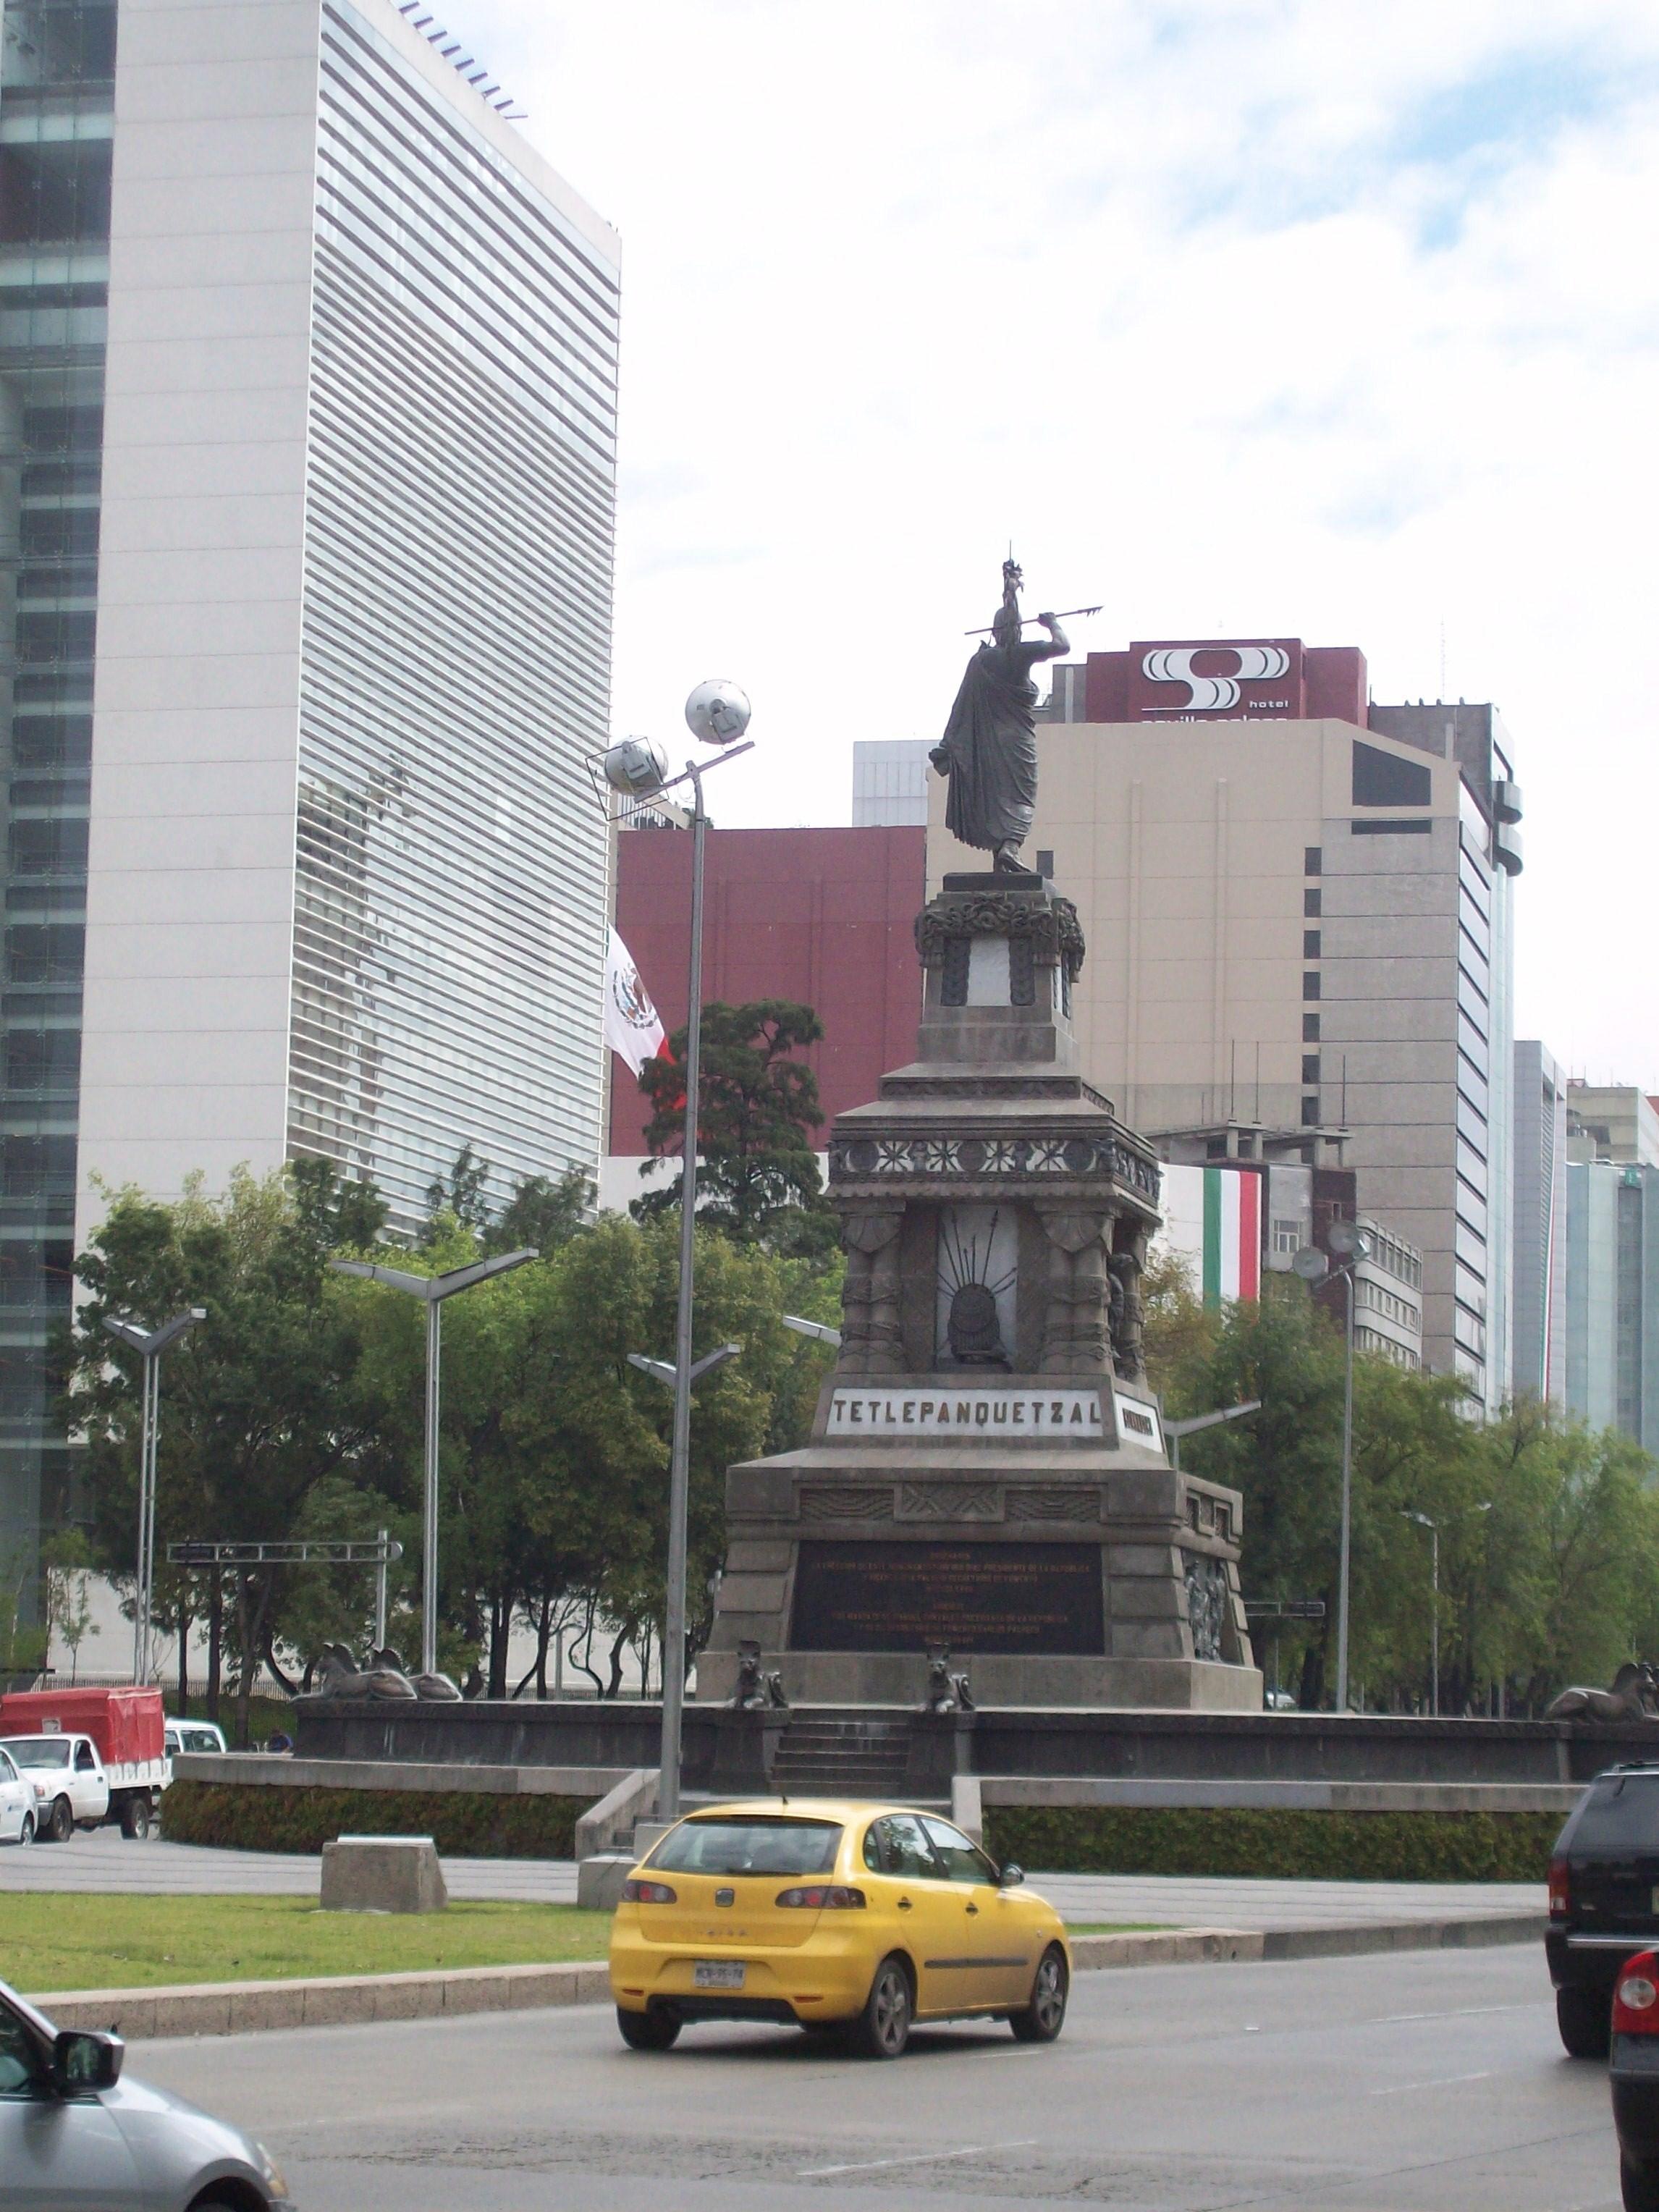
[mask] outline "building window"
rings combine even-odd
[[[1304,1054],[1302,1063],[1302,1082],[1304,1086],[1318,1085],[1321,1079],[1319,1054]]]
[[[1318,1013],[1304,1012],[1303,1018],[1303,1041],[1307,1043],[1316,1043],[1320,1042],[1321,1033],[1321,1018]]]
[[[1045,878],[1052,879],[1054,871],[1054,855],[1051,849],[1039,848],[1036,854],[1036,872]]]
[[[1434,827],[1432,817],[1354,820],[1349,824],[1354,836],[1429,835]]]
[[[1432,802],[1432,776],[1429,765],[1404,759],[1357,738],[1353,744],[1352,797],[1355,806],[1427,806]]]
[[[1274,1218],[1272,1225],[1273,1249],[1275,1255],[1293,1255],[1300,1247],[1302,1241],[1300,1224],[1296,1218]]]
[[[1310,876],[1320,876],[1322,872],[1322,848],[1317,847],[1304,848],[1304,874]]]
[[[1322,914],[1322,890],[1318,888],[1304,889],[1304,913],[1305,917],[1318,918]]]
[[[1316,929],[1304,931],[1303,952],[1304,959],[1318,959],[1321,956],[1321,931]]]
[[[1301,1103],[1301,1118],[1303,1125],[1308,1127],[1316,1127],[1319,1122],[1319,1101],[1316,1096],[1303,1097]]]
[[[1306,971],[1303,978],[1303,996],[1304,1000],[1319,1000],[1321,994],[1321,978],[1318,971]]]

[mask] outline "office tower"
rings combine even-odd
[[[0,328],[0,526],[16,590],[3,615],[11,751],[6,894],[3,1395],[0,1401],[0,1542],[62,1512],[66,1449],[48,1420],[47,1328],[68,1307],[70,1259],[102,1206],[94,1178],[170,1198],[196,1170],[217,1189],[240,1161],[264,1172],[293,1154],[319,1154],[381,1185],[399,1231],[419,1224],[428,1184],[470,1139],[504,1199],[517,1177],[598,1160],[607,838],[581,763],[607,732],[619,266],[616,237],[509,127],[500,87],[426,15],[364,0],[3,0],[4,277]]]
[[[927,819],[927,741],[921,739],[854,740],[852,819],[854,828],[925,825]]]
[[[1141,643],[1060,670],[1037,735],[1040,797],[1024,857],[1076,901],[1090,951],[1073,1011],[1084,1067],[1131,1125],[1154,1137],[1209,1129],[1224,1152],[1229,1122],[1347,1132],[1341,1157],[1358,1175],[1358,1208],[1421,1255],[1424,1363],[1464,1375],[1480,1405],[1492,1408],[1509,1393],[1512,876],[1520,870],[1519,800],[1502,725],[1490,705],[1371,703],[1363,655],[1352,647],[1311,648],[1289,639]],[[943,827],[945,785],[933,778],[927,879],[988,863],[955,843]]]
[[[1514,1048],[1514,1188],[1512,1386],[1515,1397],[1565,1403],[1567,1087],[1563,1073],[1540,1042],[1518,1040]]]

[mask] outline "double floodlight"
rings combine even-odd
[[[1370,1240],[1355,1223],[1340,1219],[1331,1224],[1326,1234],[1329,1251],[1349,1266],[1370,1255]],[[1303,1246],[1293,1255],[1291,1264],[1295,1273],[1311,1285],[1322,1281],[1332,1273],[1330,1258],[1327,1251],[1314,1246]]]
[[[696,773],[690,764],[681,775],[670,777],[667,749],[659,739],[631,736],[618,741],[594,757],[590,765],[612,790],[634,803],[657,798]],[[687,698],[684,712],[688,726],[701,742],[723,748],[720,757],[729,759],[752,748],[752,741],[742,743],[752,714],[750,701],[740,687],[725,679],[709,679],[697,685]]]

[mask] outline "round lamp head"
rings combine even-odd
[[[686,720],[693,733],[704,743],[731,745],[744,735],[751,714],[750,700],[740,688],[724,679],[710,679],[700,684],[690,693],[685,706]]]
[[[610,747],[602,757],[602,769],[607,782],[620,793],[636,798],[647,796],[660,789],[667,774],[667,750],[657,741],[638,737],[627,738]]]
[[[1315,1247],[1304,1246],[1292,1255],[1291,1266],[1297,1275],[1310,1284],[1322,1280],[1329,1272],[1329,1261],[1325,1253]]]
[[[1363,1258],[1369,1253],[1370,1243],[1357,1224],[1352,1222],[1340,1220],[1331,1224],[1327,1233],[1327,1242],[1331,1250],[1344,1258]]]

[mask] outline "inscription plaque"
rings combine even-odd
[[[795,1650],[915,1653],[932,1644],[947,1645],[957,1656],[1104,1656],[1101,1547],[1097,1544],[982,1543],[803,1540],[799,1547],[791,1644]]]

